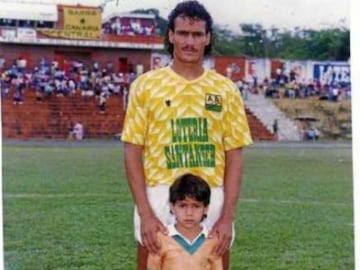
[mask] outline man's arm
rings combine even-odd
[[[166,228],[154,214],[147,197],[145,179],[144,170],[142,160],[143,146],[133,144],[129,143],[124,143],[125,153],[125,167],[128,181],[133,198],[137,207],[140,218],[141,226],[141,232],[142,244],[148,249],[150,253],[157,253],[160,247],[157,241],[156,236],[157,231],[166,232]]]
[[[224,202],[221,215],[211,230],[210,237],[214,234],[218,234],[219,240],[219,244],[213,249],[217,256],[222,256],[229,248],[231,243],[232,237],[232,224],[235,218],[236,211],[236,207],[239,197],[241,187],[242,173],[243,161],[241,148],[237,148],[229,151],[225,151],[225,160],[224,183]]]

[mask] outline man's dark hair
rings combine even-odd
[[[209,185],[201,177],[191,174],[185,174],[176,179],[176,180],[170,187],[170,194],[169,199],[171,204],[175,204],[177,201],[181,201],[188,197],[193,199],[199,202],[203,202],[205,207],[209,205],[211,192]]]
[[[211,38],[210,42],[205,48],[204,52],[204,56],[208,56],[211,55],[213,36],[213,30],[212,26],[213,22],[212,18],[208,11],[207,11],[203,5],[196,1],[185,1],[178,4],[171,12],[168,17],[168,26],[167,28],[164,43],[165,41],[165,46],[171,57],[173,57],[173,51],[174,47],[172,43],[170,43],[169,38],[169,32],[175,30],[175,19],[180,16],[181,17],[186,17],[195,20],[205,21],[206,25],[206,33],[209,33]]]

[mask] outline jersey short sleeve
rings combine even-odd
[[[225,150],[230,150],[248,145],[252,143],[252,140],[244,106],[243,102],[241,98],[240,93],[236,86],[230,81],[227,82],[229,91],[226,94],[226,100],[223,125],[224,135],[223,141]]]

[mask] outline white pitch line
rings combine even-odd
[[[58,194],[52,194],[30,193],[3,193],[4,198],[63,198],[86,197],[118,197],[120,194],[112,194],[84,193],[80,193]],[[328,206],[349,207],[353,207],[352,203],[331,202],[311,201],[289,200],[282,200],[268,199],[262,200],[264,199],[246,198],[240,198],[240,202],[251,203],[262,203],[266,204],[270,203],[275,204],[286,204],[309,205],[319,205]]]
[[[84,197],[117,197],[120,195],[118,194],[104,194],[84,193],[78,193],[58,194],[51,194],[33,193],[7,193],[3,194],[4,198],[65,198]]]
[[[283,204],[289,204],[308,205],[316,205],[331,206],[348,207],[352,207],[353,205],[349,203],[331,202],[311,201],[288,200],[279,200],[271,199],[267,200],[248,198],[240,198],[240,202],[257,203],[264,203]]]

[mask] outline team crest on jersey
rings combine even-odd
[[[205,108],[208,110],[212,111],[221,112],[222,108],[222,97],[219,95],[210,94],[206,94],[205,99]]]

